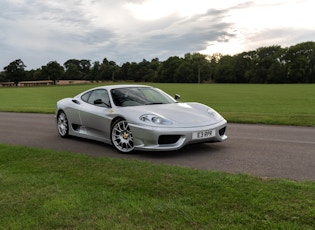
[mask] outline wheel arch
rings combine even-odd
[[[58,109],[57,110],[55,114],[56,114],[56,120],[58,116],[61,112],[62,112],[66,114],[64,110],[60,108]]]
[[[122,116],[116,116],[118,117],[113,118],[110,125],[111,129],[112,129],[113,125],[119,120],[127,120]]]

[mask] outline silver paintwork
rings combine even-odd
[[[151,86],[137,85],[112,85],[94,88],[81,93],[73,98],[66,98],[57,102],[56,114],[58,131],[61,136],[71,135],[101,141],[109,144],[113,144],[116,149],[121,152],[130,152],[134,150],[162,151],[175,150],[179,149],[188,144],[206,142],[220,142],[226,140],[228,136],[219,134],[219,130],[227,126],[227,121],[210,107],[196,102],[184,103],[180,103],[162,91]],[[130,101],[124,106],[113,97],[114,91],[119,93],[119,89],[131,89],[137,92],[143,90],[148,90],[153,89],[163,96],[168,103],[164,104],[136,105]],[[98,100],[94,101],[96,104],[86,102],[82,100],[82,96],[89,92],[101,89],[106,90],[108,94],[108,99],[102,103]],[[179,139],[175,143],[159,144],[158,140],[161,135],[180,135]],[[212,130],[212,136],[204,139],[193,139],[193,132]],[[151,117],[157,117],[156,121],[161,123],[153,123]],[[58,116],[59,112],[64,112],[66,116]],[[126,99],[129,96],[125,95]]]

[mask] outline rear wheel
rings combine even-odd
[[[58,113],[57,118],[57,128],[59,133],[61,137],[67,137],[69,133],[69,129],[68,120],[66,114],[62,111]]]
[[[133,151],[134,149],[133,137],[129,126],[127,122],[127,121],[121,119],[119,120],[118,120],[113,124],[111,132],[111,140],[113,145],[116,149],[117,150],[122,153],[127,153]]]

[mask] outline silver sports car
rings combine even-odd
[[[120,152],[127,153],[134,150],[161,151],[177,150],[188,144],[207,142],[220,142],[227,139],[225,133],[227,125],[227,121],[213,109],[205,105],[196,102],[182,103],[178,102],[179,94],[173,98],[159,89],[150,86],[140,85],[111,85],[94,88],[81,93],[73,98],[66,98],[57,102],[56,117],[58,131],[61,137],[66,137],[69,135],[91,139],[111,144]]]

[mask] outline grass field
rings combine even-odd
[[[0,229],[169,229],[310,229],[314,229],[315,223],[315,183],[251,177],[247,175],[235,175],[224,173],[204,171],[164,165],[153,165],[147,162],[102,158],[95,158],[78,154],[69,153],[10,146],[0,144]]]
[[[315,126],[315,84],[270,85],[254,84],[149,84],[160,88],[173,96],[176,92],[181,95],[181,101],[185,102],[190,101],[195,101],[203,103],[212,107],[224,116],[229,122],[252,123],[281,124],[290,125]],[[72,85],[70,86],[36,87],[24,88],[0,88],[0,111],[29,112],[35,112],[54,113],[56,101],[65,97],[72,97],[81,92],[97,85]]]
[[[0,229],[152,229],[315,229],[315,182],[300,182],[278,179],[259,178],[248,175],[213,172],[163,165],[154,165],[150,163],[131,160],[120,160],[103,157],[95,158],[78,154],[6,145],[0,143]],[[178,92],[182,97],[181,101],[197,101],[213,107],[231,122],[242,122],[315,126],[315,85],[282,85],[180,84],[152,84],[173,95]],[[97,85],[62,86],[25,88],[0,88],[0,111],[54,113],[56,100],[66,97],[70,97]]]

